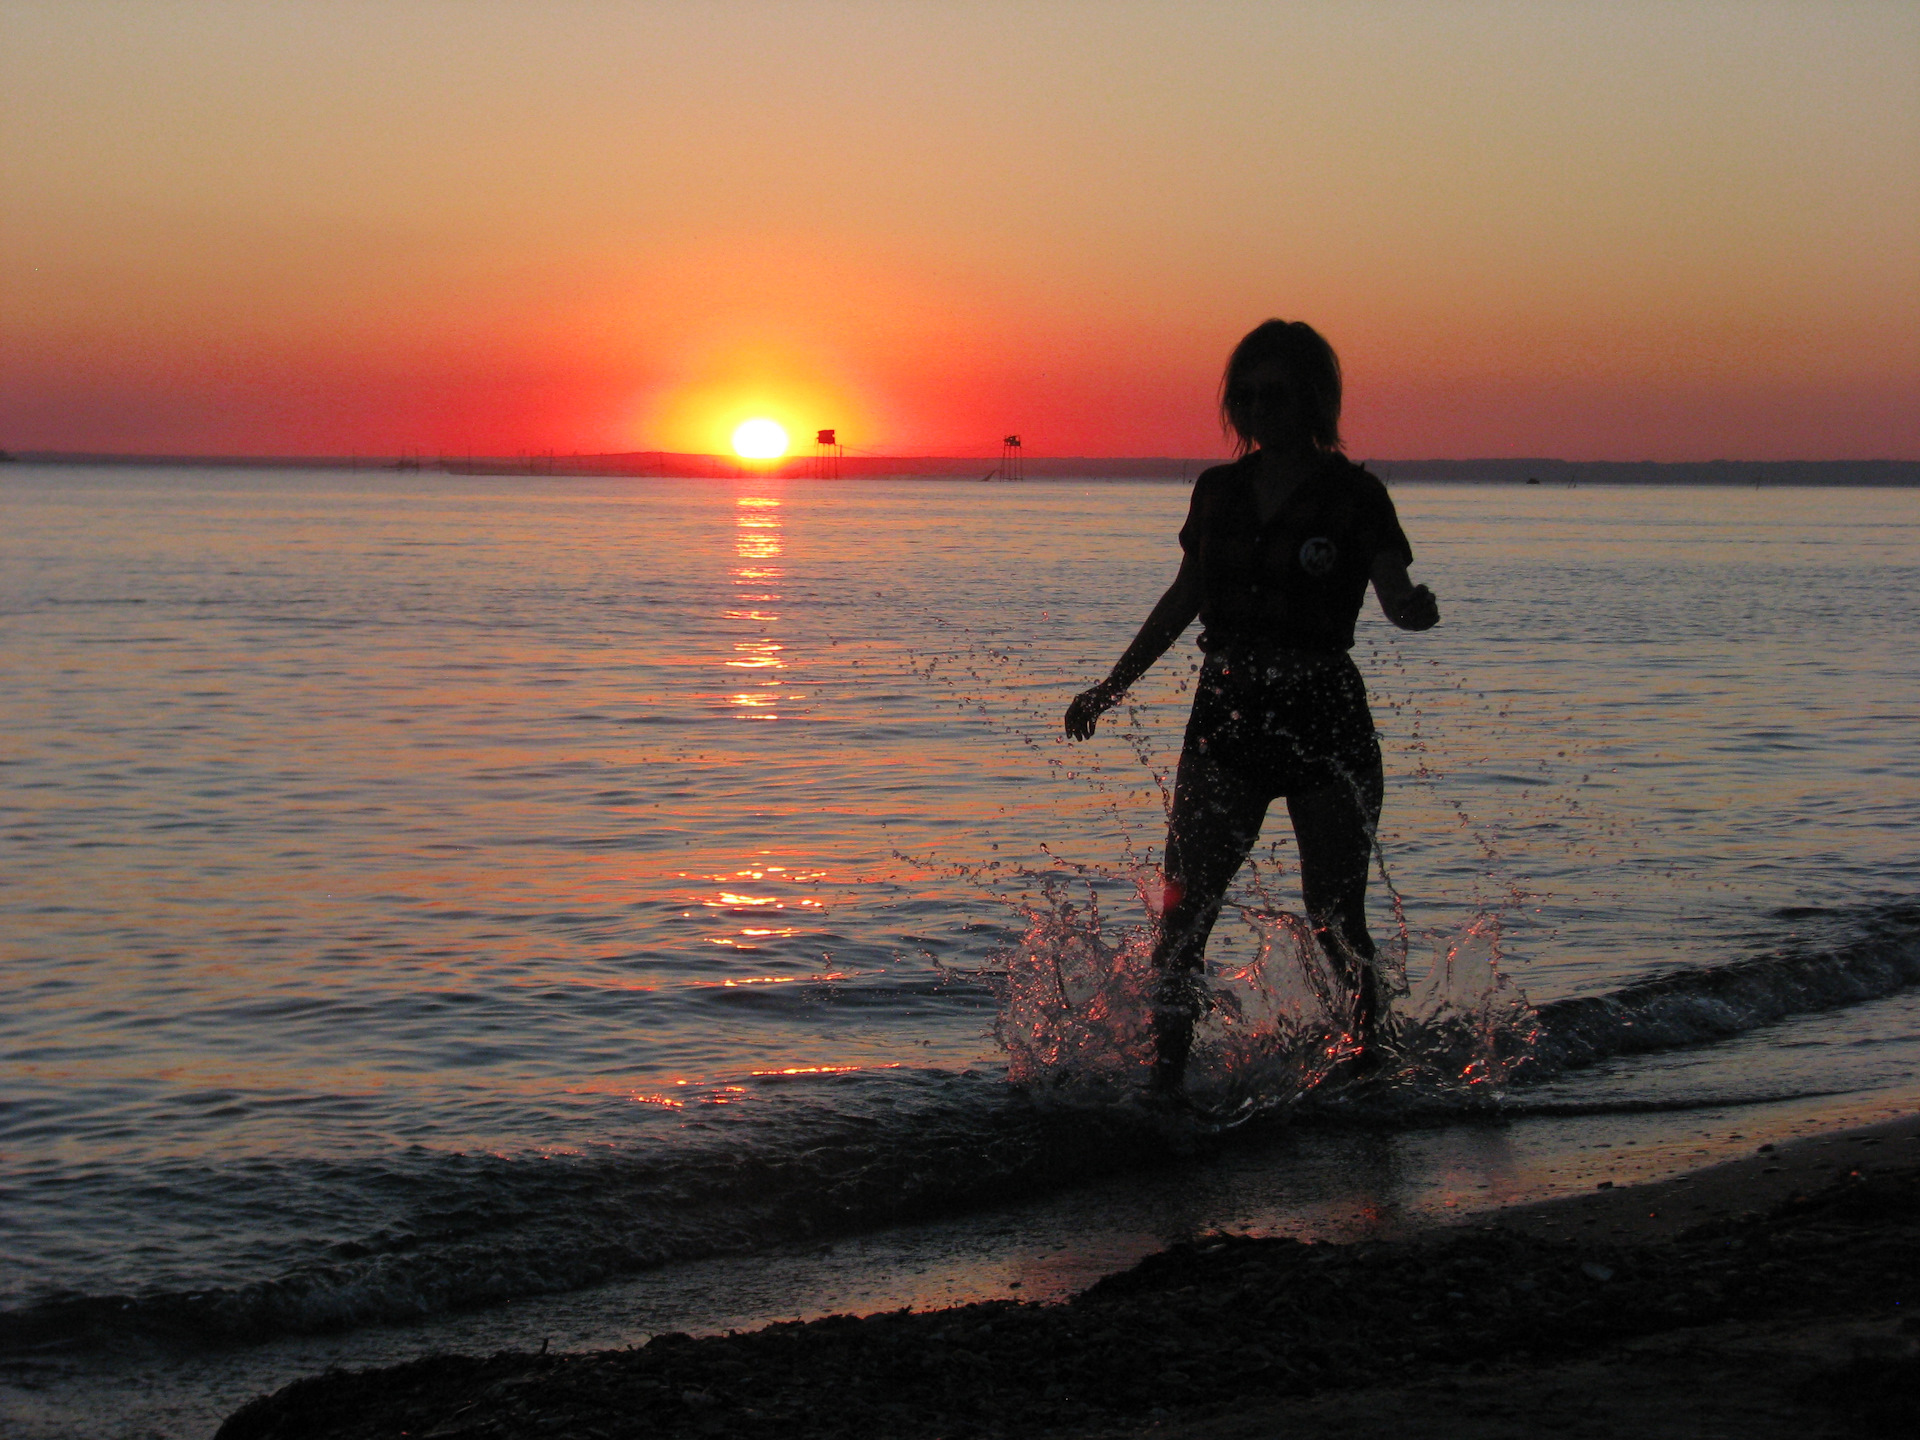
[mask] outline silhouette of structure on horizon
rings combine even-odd
[[[1025,479],[1024,456],[1021,435],[1009,434],[1004,437],[998,466],[984,478],[988,480],[1020,481]]]
[[[817,431],[811,470],[813,479],[840,479],[842,470],[841,462],[845,446],[838,441],[836,429],[828,428]]]

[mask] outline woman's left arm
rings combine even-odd
[[[1399,628],[1421,632],[1439,623],[1437,599],[1426,585],[1417,585],[1412,581],[1405,561],[1395,551],[1383,550],[1376,554],[1371,569],[1371,581],[1384,613]]]

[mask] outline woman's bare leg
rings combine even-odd
[[[1324,949],[1347,978],[1356,996],[1356,1024],[1363,1047],[1373,1049],[1386,1021],[1386,994],[1374,963],[1377,951],[1366,924],[1365,903],[1383,787],[1378,765],[1364,773],[1302,795],[1290,796],[1287,803],[1298,846],[1304,905]]]
[[[1176,778],[1165,857],[1167,889],[1153,961],[1157,977],[1154,1013],[1156,1051],[1155,1088],[1172,1092],[1181,1088],[1197,1010],[1193,979],[1203,968],[1205,947],[1227,889],[1256,842],[1270,801],[1230,770],[1194,751],[1181,756]]]

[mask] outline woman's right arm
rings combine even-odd
[[[1113,706],[1133,683],[1175,642],[1199,613],[1199,588],[1194,565],[1184,556],[1179,572],[1105,680],[1076,697],[1066,713],[1065,730],[1072,739],[1089,739],[1094,733],[1098,717]]]

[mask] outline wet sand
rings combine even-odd
[[[1513,1208],[1419,1237],[1345,1245],[1215,1236],[1163,1251],[1062,1305],[986,1302],[946,1311],[835,1318],[700,1339],[664,1335],[637,1349],[573,1355],[448,1356],[300,1381],[234,1414],[219,1440],[493,1440],[497,1437],[830,1437],[921,1440],[993,1435],[1226,1440],[1332,1431],[1349,1437],[1579,1435],[1812,1437],[1920,1432],[1920,1116],[1779,1146],[1681,1178]]]

